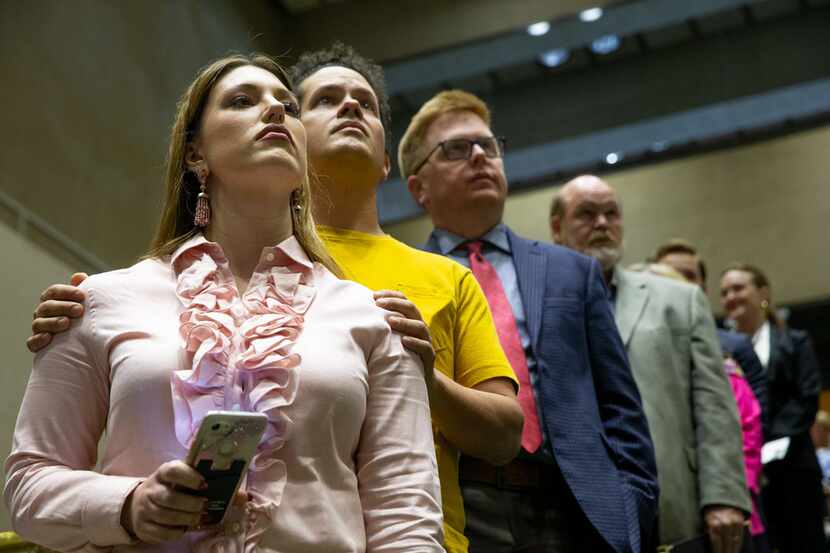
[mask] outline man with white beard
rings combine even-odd
[[[656,452],[659,484],[661,489],[656,544],[672,544],[694,538],[706,530],[714,553],[735,553],[740,552],[745,518],[750,509],[742,461],[741,432],[734,400],[726,374],[722,368],[723,360],[708,302],[698,287],[653,275],[628,271],[617,266],[622,255],[623,233],[622,211],[614,189],[596,176],[584,175],[567,182],[555,196],[551,207],[550,226],[554,242],[596,258],[602,266],[620,334],[625,345],[635,380],[639,387]]]

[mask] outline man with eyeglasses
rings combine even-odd
[[[477,459],[463,456],[460,472],[471,552],[572,551],[640,553],[641,529],[651,528],[658,497],[654,452],[640,400],[614,320],[598,262],[570,250],[520,238],[501,222],[508,187],[502,160],[504,140],[492,135],[488,108],[479,98],[462,91],[445,91],[430,99],[414,116],[399,146],[399,164],[412,196],[429,213],[435,227],[425,247],[470,267],[487,297],[503,347],[520,382],[519,399],[525,419],[520,456],[501,468]]]

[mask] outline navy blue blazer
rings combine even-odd
[[[657,509],[658,491],[654,450],[641,402],[615,322],[599,264],[593,259],[562,247],[523,239],[507,229],[539,378],[538,398],[544,425],[557,462],[566,482],[588,519],[617,553],[639,552],[641,528],[650,529]],[[438,253],[437,243],[432,240],[426,244],[426,250]]]
[[[769,415],[767,378],[763,366],[755,353],[751,340],[746,335],[721,329],[718,329],[718,336],[722,351],[730,355],[738,364],[741,368],[747,381],[760,405],[762,412],[763,431],[765,436],[769,433]]]

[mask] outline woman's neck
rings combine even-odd
[[[755,314],[751,314],[741,320],[735,320],[737,330],[750,336],[754,335],[763,325],[766,321],[765,315],[761,313],[756,316]]]
[[[265,216],[250,215],[251,210],[234,210],[227,207],[212,210],[210,224],[205,233],[208,239],[219,244],[229,261],[231,271],[234,275],[242,293],[259,261],[263,249],[278,244],[293,234],[293,226],[288,205],[275,209]],[[275,213],[281,214],[275,217]]]

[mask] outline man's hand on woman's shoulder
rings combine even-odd
[[[85,293],[77,287],[89,276],[85,273],[74,273],[70,279],[70,285],[56,284],[48,287],[40,296],[40,302],[33,313],[32,334],[27,340],[26,344],[29,350],[34,353],[44,348],[51,342],[53,335],[69,330],[71,319],[81,317],[84,312],[83,302],[86,298]]]

